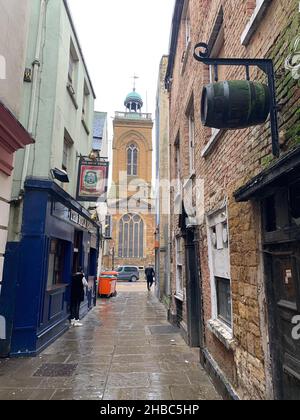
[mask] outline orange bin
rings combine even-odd
[[[105,273],[106,274],[102,274],[99,280],[99,288],[98,292],[100,296],[104,296],[109,297],[116,296],[117,292],[116,287],[117,289],[117,277],[113,276],[114,275],[109,275]]]

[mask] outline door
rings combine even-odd
[[[273,247],[271,255],[272,283],[274,302],[274,320],[273,345],[275,376],[276,395],[279,399],[288,400],[300,400],[300,338],[299,334],[300,296],[300,283],[299,279],[300,271],[300,257],[299,246],[291,245]]]
[[[186,250],[187,272],[187,305],[188,325],[189,345],[192,347],[200,347],[201,341],[201,330],[202,316],[200,294],[200,271],[199,269],[196,245],[195,240],[195,234],[193,229],[188,229],[186,236]]]

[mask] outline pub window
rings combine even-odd
[[[218,318],[227,325],[231,328],[232,322],[232,318],[231,287],[229,279],[221,278],[216,277],[217,298],[218,314]]]
[[[65,254],[65,244],[62,240],[52,239],[50,243],[50,249],[48,263],[48,272],[47,289],[51,289],[54,286],[63,283],[64,262]]]

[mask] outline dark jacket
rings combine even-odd
[[[155,276],[155,272],[153,268],[151,267],[147,267],[149,268],[146,268],[145,272],[147,279],[148,280],[153,280]]]
[[[84,287],[83,282],[84,274],[82,273],[77,273],[72,276],[71,293],[71,299],[72,301],[76,301],[83,302],[84,300]]]

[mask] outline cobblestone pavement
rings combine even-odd
[[[177,330],[171,327],[166,320],[166,311],[153,295],[147,292],[145,282],[135,284],[120,284],[118,297],[108,300],[99,300],[98,305],[83,321],[84,326],[80,328],[72,328],[37,358],[0,360],[0,400],[14,399],[37,400],[190,400],[220,399],[209,379],[198,363],[198,352],[189,348],[181,337]]]

